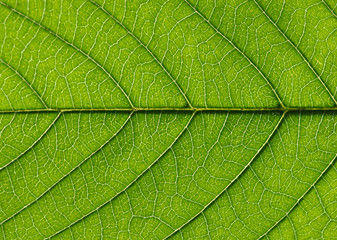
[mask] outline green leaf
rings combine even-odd
[[[0,0],[0,239],[272,239],[337,239],[337,74],[337,3],[332,0],[211,0],[168,0],[112,1],[98,0],[26,1]]]

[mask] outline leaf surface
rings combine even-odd
[[[100,0],[24,1],[0,0],[0,239],[293,239],[337,239],[336,211],[337,105],[337,5],[333,0],[283,1],[272,0],[226,1],[191,0],[109,1]]]

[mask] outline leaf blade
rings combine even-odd
[[[43,239],[47,238],[80,239],[120,238],[124,239],[209,238],[263,239],[296,238],[334,238],[336,225],[335,197],[336,119],[336,44],[337,30],[336,4],[329,0],[290,1],[260,0],[248,1],[164,0],[134,1],[116,0],[16,1],[0,0],[0,209],[1,237],[5,239]]]

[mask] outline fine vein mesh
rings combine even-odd
[[[112,197],[128,185],[157,159],[162,155],[169,146],[175,142],[186,126],[191,118],[191,113],[139,113],[133,115],[118,132],[115,137],[113,131],[108,135],[110,140],[99,146],[100,150],[86,158],[79,158],[76,163],[71,163],[76,159],[63,159],[63,165],[73,165],[69,167],[62,167],[62,173],[53,175],[53,179],[47,179],[37,176],[25,177],[31,181],[43,181],[38,189],[29,189],[31,184],[24,182],[13,187],[16,192],[10,193],[12,188],[6,187],[9,179],[2,184],[3,194],[7,194],[6,198],[0,201],[4,202],[11,202],[12,208],[1,209],[1,222],[5,221],[4,226],[6,234],[11,235],[12,231],[11,225],[27,214],[31,214],[29,209],[38,207],[47,200],[48,204],[59,202],[59,198],[68,193],[83,196],[74,202],[70,200],[67,204],[61,203],[59,211],[65,211],[66,215],[59,216],[63,218],[58,220],[50,205],[46,210],[52,214],[50,220],[55,221],[52,225],[56,224],[62,226],[79,218],[86,212],[105,201],[107,197]],[[4,172],[0,172],[2,180],[10,177],[19,179],[22,175],[27,176],[31,170],[28,164],[24,166],[24,159],[18,159],[17,164],[23,165],[21,172],[15,174],[13,164]],[[56,137],[51,131],[41,140],[49,144]],[[115,123],[111,117],[119,117],[122,125],[126,118],[127,114],[120,116],[106,116],[108,122]],[[63,122],[61,118],[56,125],[56,129],[66,128],[69,123]],[[54,155],[64,154],[61,148],[62,144],[61,138],[58,149],[54,148]],[[73,184],[80,188],[81,193],[74,193]],[[19,195],[22,185],[28,185],[26,191]],[[65,114],[65,117],[72,118],[78,116],[74,114]],[[47,236],[53,233],[56,228],[52,227],[52,233],[39,233]],[[34,236],[36,233],[30,231],[29,236]],[[29,192],[36,196],[25,196]],[[37,162],[44,158],[35,157]],[[71,202],[82,206],[72,206]],[[102,128],[98,124],[95,129]],[[61,163],[53,163],[58,167]],[[83,143],[82,148],[88,144]],[[92,174],[87,172],[93,170]],[[84,128],[84,133],[88,132]],[[85,136],[81,136],[84,141]],[[34,147],[31,151],[33,155]],[[96,196],[93,200],[91,196]],[[52,157],[49,161],[53,161]]]
[[[337,184],[337,172],[336,163],[334,163],[327,171],[318,182],[303,199],[295,209],[291,212],[288,215],[276,228],[267,235],[265,239],[289,239],[301,238],[326,239],[334,239],[336,236],[337,225],[336,221],[337,217],[337,190],[336,192]]]
[[[38,142],[48,131],[52,126],[57,119],[60,114],[54,113],[36,113],[28,114],[16,113],[12,114],[8,113],[9,114],[0,114],[0,153],[1,157],[0,162],[0,169],[2,169],[7,165],[14,161],[18,158],[24,154]]]
[[[1,104],[0,106],[0,110],[13,110],[17,109],[21,110],[26,109],[41,109],[45,108],[45,104],[43,102],[40,97],[27,81],[14,69],[0,58],[0,100]]]
[[[62,177],[66,175],[75,167],[98,150],[112,137],[120,130],[128,119],[130,113],[119,112],[115,113],[63,113],[44,136],[30,149],[23,155],[5,168],[0,170],[0,193],[2,197],[0,199],[0,221],[1,223],[22,209],[36,199],[51,186],[57,183]]]
[[[2,52],[2,59],[12,59],[13,65],[29,59],[36,59],[37,62],[27,62],[14,66],[24,72],[25,76],[30,83],[34,82],[38,93],[43,97],[50,107],[57,108],[126,108],[130,106],[145,107],[186,107],[186,102],[174,83],[146,50],[115,22],[98,12],[96,6],[81,6],[80,2],[75,3],[80,5],[71,7],[75,14],[71,14],[74,25],[67,24],[66,32],[59,31],[57,23],[52,25],[40,21],[39,16],[14,10],[8,5],[1,5],[5,26],[3,30],[5,39],[3,48],[8,50]],[[102,26],[97,30],[94,25],[88,28],[87,17],[91,22],[98,20]],[[15,37],[20,28],[19,34],[29,35],[24,37],[26,41],[23,45]],[[77,8],[82,9],[77,17]],[[23,53],[28,56],[22,58]],[[53,18],[53,14],[48,16]],[[20,24],[15,24],[18,20]],[[11,48],[12,44],[16,48]]]
[[[54,44],[45,43],[41,46],[41,41],[35,40],[30,43],[31,48],[37,49],[48,45],[47,57],[40,54],[39,57],[54,62],[52,56],[61,51],[56,59],[58,65],[65,66],[61,69],[67,72],[59,74],[60,70],[54,70],[59,67],[50,63],[43,65],[42,74],[27,76],[28,81],[38,82],[39,76],[43,82],[48,75],[53,79],[60,78],[60,84],[49,86],[50,81],[38,84],[46,91],[37,89],[42,95],[46,95],[46,102],[53,107],[82,108],[114,107],[118,106],[125,107],[125,103],[120,103],[118,97],[107,91],[113,87],[107,72],[118,82],[134,106],[141,107],[188,107],[184,94],[193,107],[276,107],[280,104],[271,88],[266,81],[254,67],[213,29],[192,11],[190,7],[173,2],[164,4],[165,9],[159,12],[158,21],[165,21],[166,25],[159,28],[159,32],[155,32],[151,42],[143,41],[142,37],[132,31],[132,27],[122,22],[124,28],[120,25],[106,12],[93,3],[88,1],[62,2],[62,9],[54,4],[45,4],[39,1],[20,2],[14,4],[10,2],[0,6],[4,9],[4,18],[10,13],[7,25],[17,26],[11,23],[12,19],[25,20],[31,29],[32,37],[26,37],[27,41],[38,38],[45,39],[44,35],[48,35],[48,40]],[[92,79],[99,74],[103,75],[101,81],[109,85],[99,88],[105,91],[106,99],[98,99],[101,95],[94,84],[91,89],[87,89],[88,82],[79,83],[81,88],[76,87],[78,79]],[[5,58],[22,58],[20,48],[11,49],[3,54]],[[31,68],[39,70],[40,66],[33,62]],[[37,58],[30,55],[35,52],[26,50],[29,58]],[[87,76],[79,74],[91,73],[87,70],[93,68],[91,75]],[[5,38],[11,38],[10,27],[8,31]],[[173,12],[173,16],[167,16],[164,12]],[[30,9],[44,9],[44,11],[35,11]],[[68,61],[73,56],[77,61]],[[66,96],[55,95],[56,91]],[[17,29],[13,29],[13,33],[17,34]],[[67,63],[75,62],[70,67]],[[62,57],[68,52],[68,57]],[[126,29],[132,32],[132,36]],[[25,68],[29,66],[19,66]],[[98,94],[93,96],[93,92]]]
[[[336,157],[337,152],[335,147],[337,143],[336,118],[336,113],[293,113],[286,116],[286,117],[272,139],[258,158],[252,164],[242,176],[201,215],[175,235],[174,238],[191,239],[200,237],[211,238],[217,238],[224,236],[242,239],[257,239],[269,232],[278,231],[274,226],[295,209],[301,208],[296,206],[298,199],[306,199],[307,190],[313,188],[318,181],[325,181],[321,177],[328,167],[332,165]],[[301,239],[305,239],[305,235],[297,235]],[[333,217],[328,223],[333,222]],[[323,224],[324,220],[319,222]]]
[[[105,194],[105,204],[92,206],[92,210],[99,209],[95,211],[88,211],[90,215],[71,227],[71,232],[75,234],[82,225],[93,226],[88,228],[93,239],[98,236],[102,228],[96,228],[99,221],[97,214],[102,213],[110,222],[101,221],[107,231],[104,236],[110,238],[146,238],[162,238],[187,221],[234,179],[237,175],[255,155],[257,151],[261,148],[276,127],[281,115],[277,113],[255,114],[249,113],[245,114],[237,113],[221,113],[207,114],[201,113],[196,115],[179,139],[165,155],[137,181],[116,198]],[[57,207],[49,213],[57,216],[54,221],[60,221],[59,217],[69,214]],[[76,194],[81,195],[82,189],[69,183],[69,194]],[[91,181],[86,177],[86,183],[96,185],[100,174],[95,174]],[[32,211],[31,216],[33,220],[30,225],[36,225],[41,216],[32,213],[37,211]],[[75,205],[70,209],[89,209],[80,203]],[[49,203],[57,193],[45,197],[45,204]],[[41,228],[55,225],[45,221]],[[66,239],[70,231],[66,231],[60,235]],[[48,236],[48,232],[56,233],[51,229],[44,232]],[[204,137],[206,132],[210,133],[208,137]],[[63,228],[67,227],[70,223],[65,223]],[[47,211],[38,214],[47,215]],[[42,205],[34,206],[44,209]],[[62,198],[67,199],[67,196],[63,194]],[[118,227],[111,227],[114,225],[121,225]]]
[[[337,20],[324,5],[321,0],[303,1],[259,1],[237,1],[233,0],[221,1],[194,0],[189,3],[223,34],[234,42],[261,70],[272,83],[286,106],[331,106],[336,105],[336,101],[330,93],[337,94],[337,82],[333,81],[336,71],[336,34]],[[263,5],[268,11],[264,13]],[[304,24],[298,24],[299,20]]]
[[[337,4],[332,0],[248,0],[244,1],[232,0],[144,0],[136,1],[114,0],[11,1],[0,0],[0,239],[111,239],[332,239],[337,238],[336,186],[337,130],[336,117],[337,79]]]
[[[288,40],[307,63],[311,70],[322,82],[332,94],[335,99],[337,98],[337,84],[335,80],[337,76],[337,43],[336,45],[337,34],[336,30],[337,26],[337,16],[331,7],[337,5],[331,1],[318,0],[298,1],[288,1],[285,5],[280,1],[260,0],[256,0],[256,2],[265,13],[265,14],[276,27]],[[304,24],[297,24],[301,22]]]

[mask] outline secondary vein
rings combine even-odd
[[[187,0],[184,0],[193,10],[195,12],[214,30],[229,43],[231,44],[234,49],[240,53],[256,70],[262,77],[266,82],[270,88],[273,92],[275,96],[283,109],[285,106],[282,101],[279,95],[276,90],[271,83],[264,74],[250,58],[243,52],[238,48],[234,42],[229,39],[221,32],[204,16]]]
[[[334,101],[335,105],[337,105],[337,101],[332,93],[328,87],[325,83],[312,65],[301,51],[291,40],[279,27],[271,18],[258,2],[259,1],[254,0],[255,3],[260,10],[265,16],[273,25],[278,31],[291,45],[297,52],[301,57],[310,69],[318,79],[329,95],[332,100]]]
[[[332,165],[337,158],[337,153],[330,162],[317,178],[302,195],[301,197],[297,199],[297,200],[293,206],[271,227],[262,235],[258,238],[258,240],[264,237],[265,236],[281,222],[288,216],[291,212],[300,202],[309,192],[316,184]]]
[[[333,16],[337,18],[337,15],[336,14],[329,4],[324,0],[322,0],[322,2],[325,6],[332,14],[333,15],[335,15]]]
[[[74,225],[92,214],[98,210],[103,207],[128,189],[153,166],[160,160],[162,156],[164,156],[169,149],[175,144],[188,127],[192,121],[195,115],[195,111],[188,121],[185,126],[173,141],[157,158],[133,180],[123,189],[116,194],[110,199],[106,201],[95,209],[84,215],[80,218],[75,221],[68,226],[58,231],[45,239],[49,239],[59,234],[68,228],[72,227]]]
[[[60,36],[56,33],[54,32],[50,29],[37,22],[21,12],[10,6],[1,1],[0,2],[1,6],[2,5],[13,12],[25,18],[42,29],[55,37],[66,44],[67,45],[71,47],[85,56],[89,59],[106,74],[107,74],[112,81],[113,81],[123,94],[125,96],[131,107],[135,107],[134,106],[128,95],[126,93],[122,87],[112,75],[100,64],[93,58],[88,54],[76,46]]]
[[[157,56],[151,51],[149,49],[140,39],[136,36],[121,22],[116,18],[102,6],[92,0],[89,0],[90,2],[103,11],[112,19],[131,35],[145,50],[149,53],[160,66],[174,83],[182,95],[189,106],[190,108],[194,108],[193,107],[190,101],[186,95],[183,91],[181,87],[173,77],[162,62],[160,62]]]
[[[233,185],[233,184],[246,170],[252,163],[260,153],[265,146],[270,140],[280,125],[285,116],[287,112],[286,110],[282,115],[272,131],[269,135],[265,142],[262,145],[257,151],[247,164],[231,182],[220,192],[208,203],[196,214],[190,219],[170,234],[164,238],[164,240],[169,238],[190,223],[195,219],[201,214],[226,191],[229,187]]]
[[[2,225],[6,222],[13,218],[25,209],[32,205],[32,204],[36,202],[40,199],[58,184],[69,175],[82,165],[89,159],[97,153],[107,144],[121,131],[130,119],[133,114],[133,112],[131,112],[119,129],[105,142],[98,148],[93,152],[86,158],[72,169],[65,175],[52,185],[49,187],[39,196],[33,201],[23,207],[18,211],[7,218],[0,223],[0,225]]]
[[[4,165],[5,166],[0,167],[0,171],[2,170],[14,162],[21,157],[36,145],[44,136],[48,133],[52,126],[54,126],[57,121],[62,113],[63,112],[59,112],[59,113],[52,122],[40,136],[36,141],[34,141],[32,145],[28,147],[28,148],[15,158],[9,162]]]
[[[2,59],[0,57],[0,62],[4,64],[7,67],[18,75],[25,83],[34,93],[39,99],[42,104],[43,104],[46,109],[48,109],[49,108],[45,101],[42,98],[42,97],[30,83],[15,69],[9,64]]]

